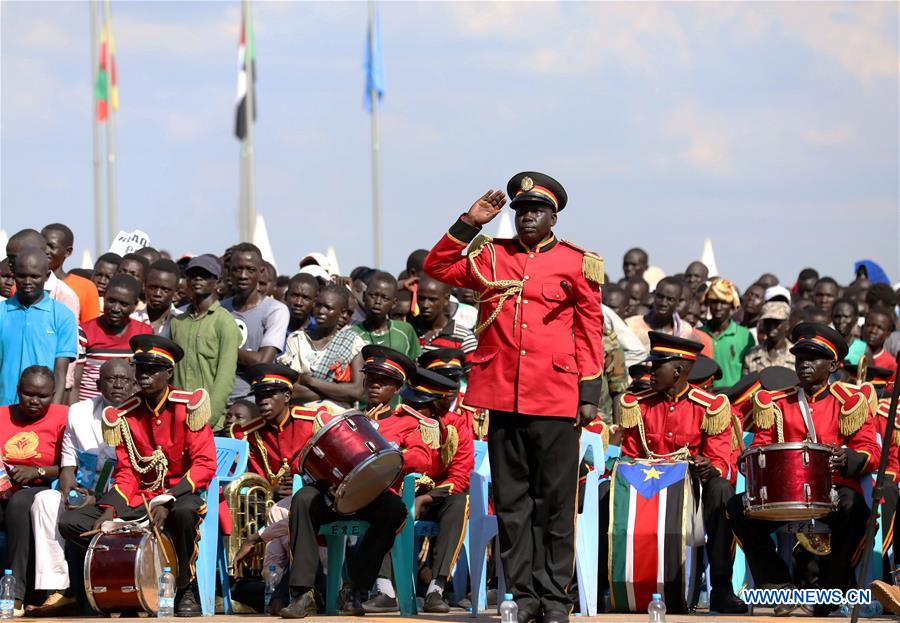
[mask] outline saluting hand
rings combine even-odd
[[[468,212],[462,219],[469,224],[480,227],[489,222],[496,217],[502,208],[506,203],[506,195],[501,191],[489,190],[472,205]]]

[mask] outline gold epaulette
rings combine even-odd
[[[260,417],[256,417],[242,424],[238,422],[232,423],[229,429],[229,436],[236,439],[245,439],[249,433],[259,430],[265,426],[265,421]],[[242,435],[241,437],[237,437],[237,435]]]
[[[878,405],[876,413],[880,417],[888,418],[890,406],[890,399],[884,398],[878,401]],[[893,437],[893,442],[896,447],[900,447],[900,422],[897,422],[897,415],[900,415],[900,408],[899,406],[895,415],[895,427]]]
[[[168,399],[173,402],[185,404],[187,408],[187,424],[189,429],[195,432],[200,430],[209,420],[211,416],[211,403],[208,393],[203,387],[191,392],[190,391],[172,390],[169,394]]]
[[[101,418],[102,429],[102,433],[104,441],[110,448],[114,448],[122,442],[122,435],[121,426],[127,426],[122,417],[137,407],[141,404],[141,399],[137,396],[133,396],[122,404],[116,407],[109,406],[103,409]]]
[[[654,394],[653,390],[648,389],[637,393],[624,393],[619,397],[620,413],[620,423],[623,428],[631,428],[636,427],[641,418],[641,412],[639,404],[641,400]]]
[[[874,413],[879,409],[879,401],[877,393],[874,386],[871,382],[864,382],[857,386],[859,391],[863,394],[869,406],[870,411]]]
[[[435,420],[427,417],[417,411],[408,405],[402,403],[400,410],[416,418],[419,422],[419,429],[424,443],[430,448],[436,450],[440,447],[440,428],[439,423]]]
[[[582,248],[568,240],[562,240],[561,243],[583,255],[582,264],[582,271],[585,278],[598,284],[603,284],[605,279],[605,269],[603,257],[595,253]]]
[[[775,403],[776,400],[785,397],[786,390],[772,391],[761,389],[752,398],[753,403],[750,414],[755,427],[761,430],[769,429],[773,426],[777,417],[781,417],[781,411]],[[792,393],[797,393],[795,388]]]
[[[469,244],[467,251],[467,255],[471,257],[477,257],[485,246],[494,240],[491,236],[484,234],[479,234]]]
[[[696,387],[692,387],[688,392],[688,399],[707,408],[700,428],[709,435],[716,435],[721,433],[727,429],[731,416],[731,408],[728,398],[723,394],[715,395]]]
[[[443,444],[441,444],[440,453],[442,464],[448,467],[458,450],[459,444],[459,435],[455,425],[447,425],[447,437]]]
[[[310,421],[315,421],[318,414],[323,409],[327,412],[329,412],[327,407],[319,407],[315,409],[311,409],[299,406],[295,406],[290,409],[290,414],[292,419],[300,419]]]
[[[842,382],[836,382],[829,385],[829,390],[841,404],[839,419],[839,429],[842,435],[846,436],[854,434],[861,428],[869,414],[869,404],[864,394],[854,387]]]

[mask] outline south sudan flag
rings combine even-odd
[[[686,612],[694,559],[693,546],[696,542],[695,530],[696,510],[687,463],[632,463],[618,462],[611,477],[609,540],[609,575],[613,609],[620,612],[645,612],[654,592],[661,594],[669,612]],[[702,526],[699,537],[702,543]]]

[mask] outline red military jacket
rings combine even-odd
[[[107,407],[103,413],[103,430],[105,442],[116,449],[117,463],[113,473],[114,486],[99,502],[100,507],[112,507],[117,516],[143,503],[142,494],[149,501],[158,494],[167,493],[177,497],[204,489],[216,472],[216,450],[212,431],[208,425],[209,399],[205,390],[199,389],[194,392],[185,392],[169,387],[159,405],[151,405],[137,396],[117,407]],[[145,473],[139,473],[132,461],[133,455],[139,466]],[[156,481],[161,477],[162,481],[158,486]]]
[[[469,405],[495,410],[539,416],[575,417],[579,403],[598,403],[601,388],[600,375],[603,369],[603,321],[599,283],[602,279],[602,260],[566,242],[560,242],[553,235],[533,249],[528,249],[517,239],[498,239],[470,247],[468,259],[460,254],[481,230],[458,220],[429,253],[424,264],[425,273],[443,282],[475,290],[480,295],[479,328],[497,312],[497,317],[480,331],[478,349],[468,357],[471,367],[466,398]],[[521,293],[514,287],[517,283],[522,285]]]
[[[426,474],[431,466],[432,460],[430,447],[426,443],[425,438],[436,437],[437,425],[435,421],[422,415],[407,405],[400,405],[394,410],[381,415],[377,415],[373,421],[381,435],[389,442],[396,443],[402,451],[404,461],[403,474],[415,473]]]
[[[242,425],[236,423],[231,426],[229,433],[233,438],[247,440],[250,447],[248,461],[249,470],[266,478],[272,485],[276,485],[284,473],[299,474],[299,459],[302,450],[313,435],[314,423],[318,411],[297,406],[287,409],[279,421],[271,425],[261,418],[256,418]]]
[[[471,422],[467,415],[448,410],[440,419],[440,447],[432,451],[432,459],[431,466],[426,473],[435,483],[435,488],[428,493],[433,497],[442,497],[453,494],[464,493],[468,490],[471,472],[474,468],[474,455],[473,432]]]
[[[731,407],[727,397],[723,395],[715,395],[698,388],[689,386],[673,401],[669,401],[665,394],[648,390],[634,394],[624,393],[620,398],[623,435],[621,454],[632,458],[654,458],[647,455],[641,440],[641,426],[647,449],[657,455],[669,454],[686,447],[691,456],[699,455],[709,459],[722,477],[733,483],[736,479],[736,466],[733,461]]]
[[[61,447],[68,416],[68,406],[51,404],[44,416],[37,419],[26,418],[17,414],[17,405],[0,406],[0,441],[2,452],[2,460],[8,465],[43,467],[59,466],[61,459]],[[12,491],[17,491],[21,486],[11,479]]]
[[[859,477],[875,470],[880,459],[880,448],[876,439],[877,426],[865,397],[857,387],[841,382],[835,382],[822,389],[817,395],[807,398],[816,435],[816,443],[843,446],[857,453],[848,457],[848,468],[846,477],[834,475],[834,482],[860,491]],[[803,416],[799,396],[802,388],[798,386],[777,391],[760,390],[754,397],[752,413],[755,429],[755,434],[752,446],[766,445],[778,442],[776,420],[780,413],[783,420],[783,432],[784,442],[798,442],[810,438]]]
[[[886,470],[886,474],[889,474],[895,482],[900,482],[900,449],[900,421],[898,421],[900,414],[900,408],[899,406],[896,414],[895,412],[895,427]],[[890,398],[883,398],[877,401],[877,429],[883,441],[887,430],[888,418],[890,406]]]

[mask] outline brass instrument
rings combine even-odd
[[[831,533],[821,534],[816,533],[812,534],[797,533],[796,536],[797,543],[813,555],[820,556],[825,556],[831,553]]]
[[[227,560],[233,561],[242,543],[250,536],[266,525],[268,509],[274,504],[272,486],[265,478],[255,473],[248,472],[225,487],[224,491],[226,500],[231,512],[233,526],[231,535],[225,537],[225,549]],[[253,553],[235,566],[233,573],[235,577],[260,576],[263,568],[265,543],[260,543],[255,546]]]

